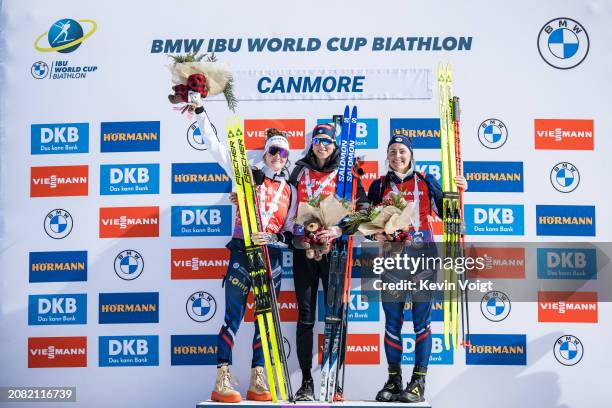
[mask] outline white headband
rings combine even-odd
[[[284,149],[288,151],[290,150],[288,141],[286,137],[278,135],[276,135],[269,138],[267,139],[265,145],[264,152],[268,152],[269,150],[272,146],[276,146]]]

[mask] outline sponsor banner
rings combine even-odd
[[[30,188],[30,197],[49,197],[72,196],[88,196],[88,165],[78,165],[76,166],[57,166],[31,167]]]
[[[538,322],[560,322],[583,323],[598,323],[598,298],[596,292],[551,292],[538,291]]]
[[[466,234],[473,235],[524,235],[524,210],[523,205],[506,205],[502,204],[498,205],[480,204],[465,204],[464,209],[466,229]]]
[[[358,118],[356,130],[356,140],[355,147],[358,149],[378,149],[378,119],[374,118],[369,119],[365,118]],[[332,123],[332,119],[328,118],[329,119],[317,119],[317,124]]]
[[[416,161],[415,166],[416,164],[416,170],[425,174],[429,174],[433,176],[437,180],[440,185],[442,184],[441,174],[442,170],[442,166],[441,161]],[[471,184],[470,187],[471,190]]]
[[[444,365],[452,365],[454,361],[453,349],[446,350],[443,344],[443,335],[439,334],[429,334],[432,338],[432,348],[429,360],[429,364]],[[401,365],[415,365],[415,352],[416,336],[413,334],[402,334],[402,354]]]
[[[595,206],[580,206],[558,205],[536,205],[536,234],[539,236],[596,236]]]
[[[220,279],[227,273],[227,269],[229,265],[230,251],[225,248],[182,248],[180,249],[171,249],[171,279]]]
[[[159,164],[113,164],[109,165],[100,165],[100,195],[146,194],[159,194]]]
[[[87,251],[59,251],[55,252],[29,252],[29,283],[50,282],[64,282],[87,281]]]
[[[470,339],[471,345],[466,348],[466,365],[527,365],[527,352],[526,335],[522,334],[471,334]]]
[[[470,279],[525,279],[525,248],[511,247],[492,247],[472,246],[466,249],[466,256],[475,259],[480,257],[484,259],[485,268],[479,270],[475,268],[468,272]]]
[[[78,324],[87,324],[87,294],[66,294],[56,295],[50,294],[48,295],[28,295],[28,325],[55,325]]]
[[[87,367],[87,337],[84,336],[80,337],[28,337],[28,368],[65,367]]]
[[[50,154],[89,153],[89,123],[59,123],[57,124],[31,124],[31,155]]]
[[[172,176],[171,184],[172,194],[207,193],[229,193],[232,189],[232,181],[222,167],[217,163],[172,163]]]
[[[159,207],[155,206],[149,207],[114,207],[100,208],[99,215],[99,238],[106,238],[151,237],[159,237]]]
[[[140,293],[99,293],[99,324],[126,323],[159,323],[159,292],[142,292]]]
[[[534,119],[535,145],[535,149],[558,150],[594,150],[594,121],[590,119]]]
[[[160,121],[142,121],[140,122],[101,122],[100,139],[101,153],[114,152],[158,151],[160,151]]]
[[[275,128],[286,133],[288,139],[290,149],[304,149],[306,132],[305,125],[305,119],[244,119],[245,139],[245,147],[249,150],[263,150],[267,136],[267,130],[271,128]]]
[[[443,311],[443,292],[439,291],[433,291],[433,300],[431,310],[431,321],[440,321],[440,322],[444,320]],[[404,321],[413,321],[412,308],[412,301],[407,301],[404,306]]]
[[[523,162],[497,162],[465,161],[463,164],[465,177],[469,184],[469,192],[523,192]]]
[[[348,365],[380,365],[380,334],[366,334],[348,333],[346,343],[346,352],[345,363]],[[322,362],[324,335],[319,333],[318,338],[318,361],[320,365]]]
[[[230,205],[217,205],[215,206],[172,206],[171,224],[171,236],[230,236],[232,224],[232,210]]]
[[[412,144],[413,148],[435,149],[440,149],[440,122],[439,118],[392,118],[390,121],[390,136],[394,135],[396,131],[407,135],[412,138]]]
[[[597,260],[596,249],[590,248],[537,248],[537,270],[539,279],[567,279],[590,280],[597,279]]]
[[[100,336],[98,345],[99,351],[99,367],[105,367],[132,366],[159,366],[159,337],[156,335],[148,335],[146,336]]]
[[[293,251],[286,248],[281,248],[281,259],[282,279],[293,279]]]
[[[314,100],[381,99],[385,100],[396,99],[431,99],[433,95],[429,81],[432,76],[431,69],[323,69],[243,70],[231,71],[236,85],[235,93],[240,101],[271,100]],[[210,100],[224,100],[217,97]]]
[[[293,291],[285,291],[281,290],[277,298],[281,321],[286,322],[298,322],[298,307],[295,292]],[[248,296],[244,318],[244,322],[255,322],[255,317],[254,315],[255,305],[251,291]]]
[[[218,335],[171,335],[171,365],[217,365],[217,341]]]
[[[349,321],[355,322],[378,321],[380,320],[380,304],[379,293],[374,291],[366,291],[352,290],[350,293],[349,313],[348,317]],[[324,293],[323,291],[318,291],[318,321],[323,322],[325,321],[325,315],[326,311]]]
[[[374,180],[375,180],[379,177],[378,170],[378,161],[366,161],[360,161],[361,168],[364,172],[360,179],[365,192],[367,193],[370,187]]]

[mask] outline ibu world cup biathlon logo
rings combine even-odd
[[[186,309],[187,313],[191,319],[197,322],[206,322],[213,318],[216,312],[217,306],[215,298],[208,292],[200,291],[192,294],[188,299],[186,305]]]
[[[589,37],[584,27],[578,22],[570,18],[561,17],[551,20],[542,27],[538,35],[538,49],[541,56],[544,61],[551,66],[558,69],[571,69],[583,62],[587,55],[589,50]]]
[[[41,61],[37,61],[32,65],[31,70],[31,75],[36,79],[44,79],[48,75],[50,71],[49,67],[45,62]]]
[[[47,214],[44,221],[44,229],[48,236],[54,239],[60,239],[64,238],[69,235],[73,227],[73,219],[69,212],[65,210],[61,209],[54,209]]]
[[[124,250],[117,255],[114,262],[114,270],[118,277],[125,280],[133,280],[139,277],[142,273],[144,269],[144,262],[143,258],[139,252],[132,250]]]
[[[572,366],[577,364],[582,360],[584,349],[582,343],[578,338],[572,335],[565,335],[558,338],[556,341],[553,349],[555,357],[559,363],[568,366]]]
[[[193,122],[189,127],[187,131],[187,138],[189,145],[193,148],[197,150],[207,150],[204,138],[201,131],[198,126],[197,122]]]
[[[481,123],[478,130],[478,137],[481,144],[485,147],[491,149],[497,149],[501,147],[506,143],[508,136],[508,131],[506,125],[501,120],[490,118]]]
[[[484,317],[491,321],[496,322],[502,321],[509,315],[511,308],[511,303],[509,297],[502,292],[496,291],[492,291],[485,294],[481,301],[481,311]]]
[[[560,162],[553,167],[550,174],[550,179],[551,183],[556,190],[563,193],[569,193],[573,191],[578,187],[580,180],[580,175],[577,168],[569,162]]]
[[[81,43],[93,35],[97,28],[97,24],[91,20],[76,20],[68,18],[64,18],[55,22],[47,31],[37,37],[34,44],[35,49],[41,52],[50,52],[71,53],[80,47]],[[84,33],[83,26],[79,23],[86,23],[88,26],[88,31]],[[45,36],[47,39],[47,45],[42,40]]]

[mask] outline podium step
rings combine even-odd
[[[323,408],[327,407],[350,408],[364,408],[369,407],[382,408],[386,407],[391,408],[413,408],[431,408],[431,405],[426,401],[419,403],[409,404],[398,402],[387,403],[374,401],[348,401],[333,403],[322,403],[318,401],[308,402],[300,402],[292,403],[285,401],[276,403],[266,402],[248,401],[244,400],[238,403],[221,403],[209,400],[195,404],[197,408],[226,408],[234,406],[238,406],[241,408],[262,408],[263,406],[289,408],[297,406],[304,407],[312,407]]]

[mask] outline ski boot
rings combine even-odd
[[[264,368],[260,366],[252,367],[251,371],[250,386],[247,392],[246,399],[254,401],[271,401],[271,394],[267,383],[264,374]]]
[[[381,402],[393,402],[398,400],[402,391],[402,379],[401,375],[390,375],[387,381],[381,390],[376,395],[375,400]]]
[[[302,385],[298,390],[295,395],[295,401],[315,401],[314,394],[314,383],[312,378],[302,380]]]
[[[232,387],[232,382],[236,383],[235,379],[230,372],[228,365],[224,364],[217,368],[217,372],[215,386],[211,395],[211,400],[226,403],[239,403],[242,399],[241,394]]]
[[[341,386],[340,385],[336,385],[336,389],[334,394],[333,397],[333,402],[343,402],[344,400],[343,390]]]
[[[410,382],[402,393],[399,397],[399,401],[407,403],[413,403],[420,402],[424,401],[425,383],[425,375],[413,375]]]

